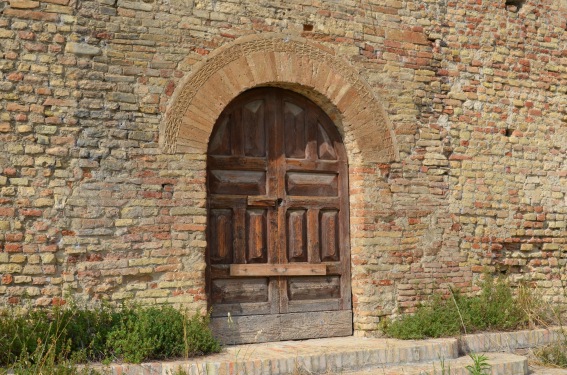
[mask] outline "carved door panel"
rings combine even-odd
[[[210,140],[208,156],[208,187],[209,205],[207,268],[207,290],[213,318],[213,329],[227,343],[236,343],[347,335],[352,333],[348,228],[348,189],[346,156],[336,127],[322,110],[302,96],[282,89],[263,88],[248,91],[237,98],[227,107],[218,120]]]

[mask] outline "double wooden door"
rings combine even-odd
[[[313,103],[297,93],[277,88],[261,88],[248,91],[238,97],[225,109],[215,125],[209,144],[207,164],[208,211],[207,291],[212,314],[212,330],[226,343],[240,343],[348,335],[352,333],[349,236],[348,231],[348,168],[344,147],[336,127],[327,115]]]

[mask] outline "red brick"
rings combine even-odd
[[[39,217],[42,216],[43,212],[42,210],[34,209],[22,209],[18,212],[22,215],[25,216]]]
[[[52,297],[51,304],[54,306],[62,306],[66,304],[66,300],[62,298],[58,297],[54,297],[53,299]]]
[[[29,106],[27,105],[21,105],[17,103],[8,103],[6,106],[6,110],[9,111],[21,111],[25,112],[29,111]]]
[[[5,236],[5,240],[9,242],[18,242],[22,240],[23,238],[23,233],[7,233]]]
[[[22,252],[22,246],[21,244],[13,243],[5,243],[4,247],[4,251],[9,253]]]
[[[30,31],[22,31],[18,32],[19,39],[29,40],[33,40],[35,37],[35,33],[34,33]]]
[[[12,283],[13,282],[13,278],[12,275],[8,274],[6,274],[2,276],[1,280],[2,284],[7,285]]]
[[[15,216],[15,210],[14,208],[4,207],[0,207],[0,216],[5,217],[11,217]]]
[[[19,81],[23,80],[24,76],[24,74],[20,72],[14,72],[9,74],[8,74],[6,78],[11,81]]]
[[[20,298],[18,297],[9,297],[8,299],[8,303],[11,304],[19,304],[20,302]]]
[[[47,50],[47,46],[43,44],[39,43],[27,43],[25,44],[24,45],[24,49],[31,52],[46,52]]]

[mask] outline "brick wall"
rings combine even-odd
[[[547,298],[561,301],[567,248],[567,5],[564,0],[526,0],[523,4],[505,5],[505,0],[421,1],[372,0],[315,2],[304,0],[260,3],[256,1],[140,0],[10,0],[0,5],[0,304],[58,304],[71,297],[79,299],[182,304],[192,309],[205,308],[204,265],[206,217],[205,154],[197,152],[164,152],[161,129],[182,85],[220,48],[252,34],[279,33],[317,45],[358,72],[386,113],[398,153],[394,162],[376,162],[357,157],[356,134],[345,131],[345,145],[350,152],[351,238],[355,327],[359,334],[374,330],[380,317],[412,308],[422,297],[449,284],[469,289],[483,268],[509,275],[513,281],[533,281]],[[384,137],[383,129],[367,136]]]

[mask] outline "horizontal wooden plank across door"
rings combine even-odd
[[[305,276],[326,275],[326,266],[323,264],[293,264],[234,264],[230,265],[230,276],[261,276]]]
[[[352,335],[352,310],[339,310],[337,311],[328,311],[263,315],[219,317],[211,319],[211,328],[219,340],[225,345],[266,342],[286,340],[348,336]]]

